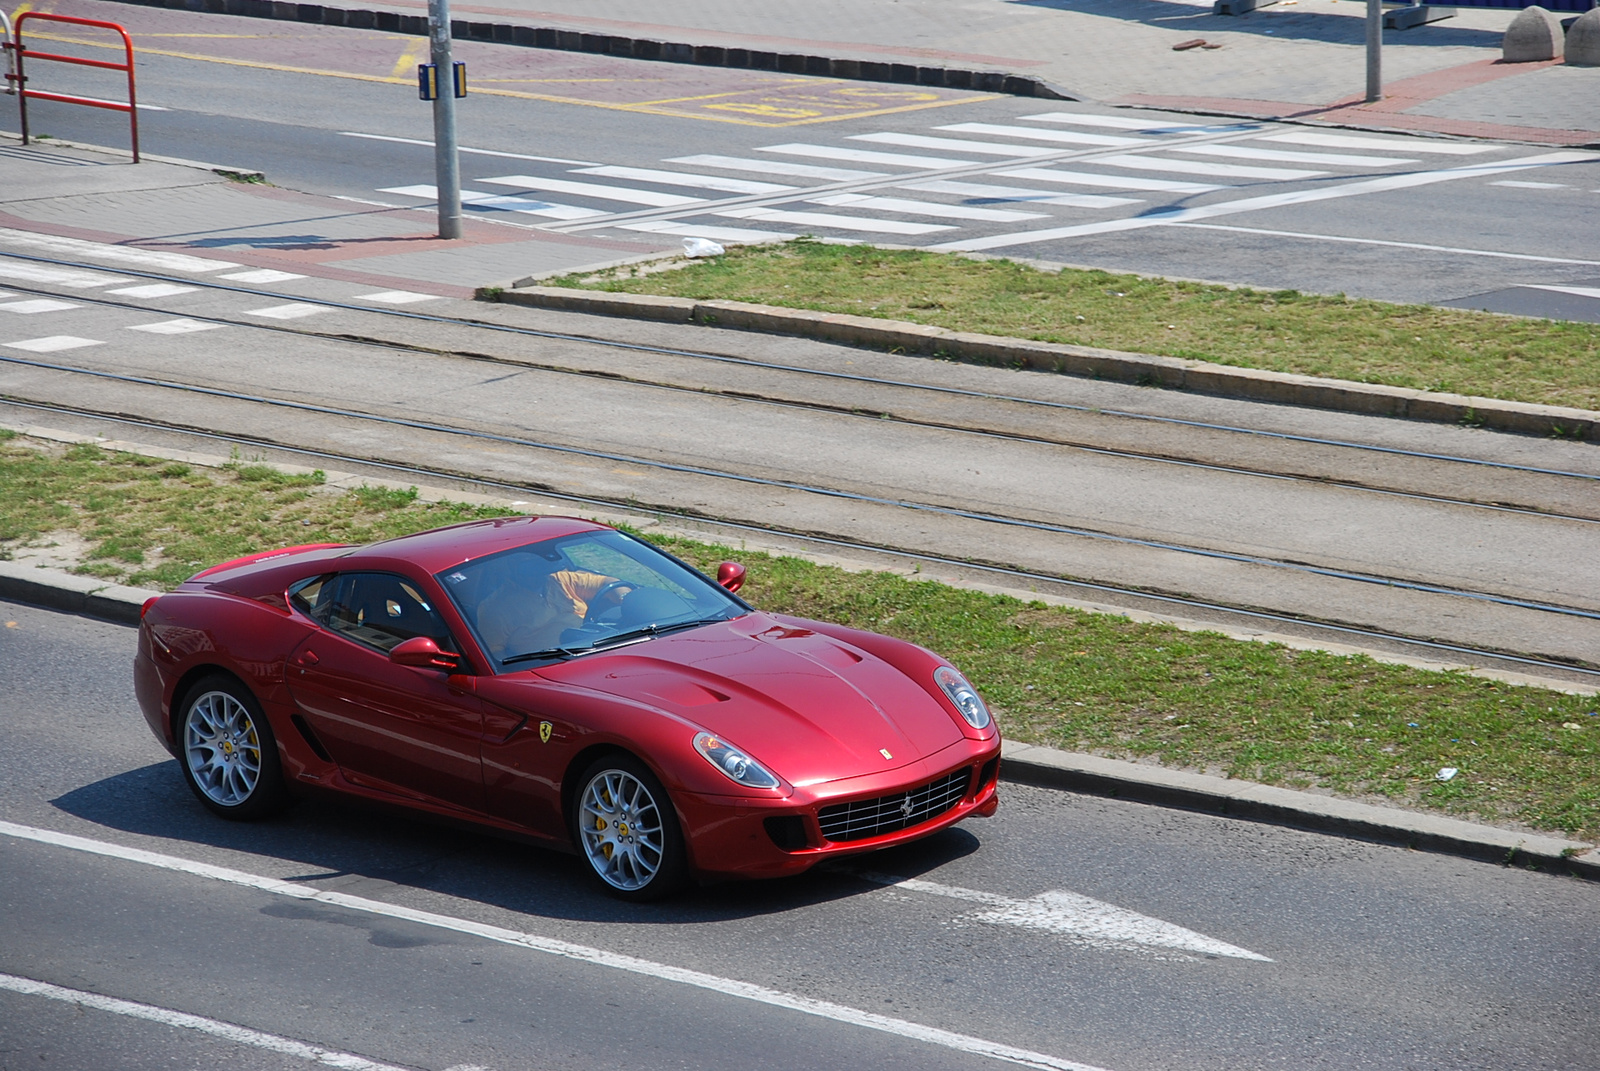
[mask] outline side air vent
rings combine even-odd
[[[317,756],[325,762],[333,762],[332,758],[302,715],[295,714],[291,716],[291,722],[307,744]]]

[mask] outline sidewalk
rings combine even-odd
[[[570,50],[672,56],[684,62],[753,66],[752,52],[809,62],[798,73],[840,73],[840,62],[902,65],[894,80],[946,83],[938,67],[959,73],[964,86],[971,71],[999,72],[1041,82],[1065,96],[1098,102],[1267,118],[1290,118],[1363,128],[1407,130],[1557,144],[1586,144],[1600,140],[1600,70],[1545,63],[1500,64],[1501,37],[1516,11],[1456,9],[1452,18],[1406,31],[1386,31],[1383,61],[1387,99],[1372,106],[1360,103],[1364,82],[1364,5],[1356,0],[1286,0],[1241,17],[1216,16],[1204,0],[1091,0],[1070,8],[1066,0],[817,0],[801,6],[774,0],[704,0],[667,6],[642,0],[503,0],[453,4],[458,36],[532,44],[536,28],[542,42]],[[426,17],[426,0],[328,0],[327,5],[210,0],[206,9],[290,20],[401,28],[394,15]],[[1219,47],[1174,52],[1172,45],[1197,38]]]

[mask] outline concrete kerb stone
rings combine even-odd
[[[479,292],[482,299],[545,308],[635,318],[692,322],[710,326],[803,336],[901,353],[928,354],[973,363],[1022,368],[1248,400],[1430,422],[1458,424],[1543,437],[1593,438],[1600,429],[1600,412],[1412,389],[1221,365],[1207,362],[963,332],[907,322],[728,301],[706,301],[556,287],[532,286]]]
[[[562,28],[451,20],[451,36],[456,40],[470,40],[544,49],[592,53],[652,61],[760,70],[845,79],[960,89],[1057,100],[1086,99],[1054,84],[1031,77],[995,71],[920,66],[813,55],[763,52],[746,49],[587,33]],[[125,4],[382,31],[420,37],[429,34],[427,17],[392,12],[262,0],[114,0]]]
[[[207,171],[228,179],[244,182],[265,182],[264,171],[163,156],[142,152],[140,156],[142,161]],[[51,136],[32,138],[33,143],[42,147],[61,148],[131,159],[131,150],[72,141]],[[0,130],[0,140],[21,143],[21,134]]]
[[[1513,832],[1473,823],[1207,775],[1009,741],[1004,746],[1001,776],[1014,782],[1198,811],[1512,865],[1530,865],[1600,881],[1600,851],[1582,842]],[[161,592],[112,584],[79,575],[18,562],[0,561],[0,597],[126,625],[137,625],[145,601]],[[4,425],[21,434],[63,442],[93,442],[105,448],[214,468],[228,463],[230,458],[30,426]],[[414,486],[406,482],[324,470],[325,487],[348,490],[364,486],[406,490]],[[419,501],[448,499],[476,504],[535,505],[494,496],[431,487],[419,489]],[[656,518],[619,512],[598,520],[700,539],[705,533],[669,527]],[[312,467],[256,461],[293,476],[313,473]],[[1169,620],[1110,607],[1089,606],[1094,612],[1121,613],[1139,620]],[[1308,647],[1295,637],[1241,636]],[[1550,687],[1552,683],[1495,675],[1513,682]],[[860,563],[837,560],[829,563],[859,569]],[[1050,598],[1049,603],[1082,606],[1069,600]]]

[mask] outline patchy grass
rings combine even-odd
[[[710,572],[718,561],[736,557],[751,568],[744,594],[755,606],[893,634],[938,650],[963,667],[990,701],[1008,737],[1057,747],[1221,772],[1270,784],[1315,787],[1592,838],[1600,836],[1600,700],[1489,681],[1150,625],[879,573],[857,573],[682,539],[658,539],[666,548]],[[322,487],[319,476],[286,476],[266,466],[242,463],[215,471],[88,447],[45,448],[0,435],[0,549],[14,549],[61,532],[88,542],[82,571],[144,586],[167,587],[220,560],[291,543],[362,542],[458,521],[512,512],[458,504],[420,502],[416,493],[373,488],[338,493]],[[1462,771],[1447,784],[1433,778],[1446,765]]]
[[[1288,291],[1269,292],[1084,270],[1043,271],[1009,261],[978,262],[948,255],[802,241],[740,248],[674,271],[644,273],[625,268],[605,275],[554,279],[551,285],[767,304],[904,320],[958,330],[1203,360],[1229,365],[1522,401],[1600,410],[1600,325],[1525,319],[1422,305],[1397,305]]]

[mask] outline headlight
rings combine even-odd
[[[984,703],[970,683],[954,667],[942,666],[934,672],[934,680],[954,704],[967,722],[973,727],[979,729],[987,727],[991,722],[991,717]]]
[[[780,787],[779,779],[754,759],[723,740],[708,732],[699,732],[694,739],[694,747],[718,770],[735,782],[748,787],[769,789]]]

